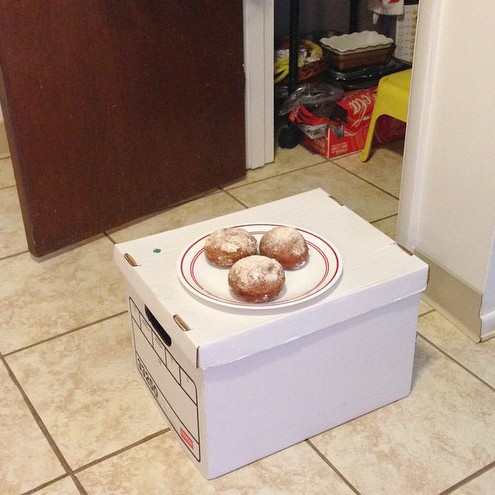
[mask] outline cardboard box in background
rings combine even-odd
[[[376,96],[376,86],[362,90],[348,91],[338,104],[348,111],[348,122],[342,122],[330,119],[325,136],[313,139],[305,134],[301,144],[307,148],[327,158],[335,158],[359,151],[364,148],[370,120]],[[375,127],[374,142],[381,144],[405,138],[406,124],[389,116],[383,115],[377,121]]]
[[[394,54],[394,57],[412,64],[413,60],[419,7],[419,0],[405,0],[404,4],[404,14],[396,17],[395,35],[396,47]]]
[[[217,477],[408,395],[411,388],[419,299],[427,280],[427,264],[399,248],[395,242],[345,207],[332,200],[324,190],[318,189],[182,228],[115,245],[115,259],[127,282],[131,330],[137,369],[152,397],[163,413],[188,456],[206,478]],[[196,297],[183,287],[177,274],[177,264],[185,248],[202,236],[223,226],[267,223],[295,225],[330,241],[340,253],[343,271],[337,285],[315,298],[290,307],[262,310],[224,307]],[[306,265],[297,274],[303,276]]]
[[[334,158],[346,155],[362,149],[366,140],[367,126],[362,126],[357,129],[350,129],[348,125],[342,122],[336,121],[330,121],[327,125],[327,130],[325,136],[313,139],[304,135],[301,144],[307,148],[327,158]]]

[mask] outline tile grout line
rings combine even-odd
[[[225,192],[233,191],[240,188],[256,184],[278,177],[305,170],[312,167],[318,166],[324,164],[328,162],[328,160],[322,160],[324,161],[313,164],[308,165],[292,170],[285,171],[257,180],[256,180],[239,185],[230,187],[227,189],[222,188],[222,191]]]
[[[486,472],[495,467],[495,461],[488,464],[447,489],[439,493],[439,495],[447,495],[452,493],[459,488],[465,485],[471,481],[477,478]],[[495,391],[493,387],[482,379],[469,369],[427,338],[418,331],[417,335],[446,357],[471,375],[483,384],[492,390]],[[419,316],[419,318],[437,311],[433,308]]]
[[[302,167],[297,169],[291,170],[284,172],[258,180],[237,186],[232,187],[227,190],[225,189],[221,189],[226,192],[248,186],[278,177],[294,173],[314,167],[325,164],[329,164],[333,165],[337,167],[341,170],[362,181],[373,187],[396,200],[399,201],[399,197],[393,194],[374,183],[364,178],[329,159],[320,162]]]
[[[398,196],[396,196],[388,191],[370,181],[370,180],[366,179],[338,164],[334,162],[332,162],[332,164],[347,172],[353,176],[363,181],[372,186],[391,197],[399,201],[400,200]]]
[[[394,214],[389,215],[370,222],[372,225],[378,222],[379,222],[393,218],[398,216],[398,213],[394,213]]]
[[[29,253],[28,249],[23,251],[18,252],[2,257],[0,257],[0,262],[6,260],[13,258],[17,256],[18,256]]]
[[[103,235],[114,245],[118,244],[117,241],[114,240],[111,236],[111,234],[105,231],[104,233],[103,231]]]
[[[83,330],[97,324],[105,322],[123,315],[128,313],[128,309],[123,311],[103,318],[102,318],[69,330],[60,333],[39,341],[3,354],[4,358],[15,354],[32,348],[37,346],[54,340],[78,331]]]
[[[31,495],[36,493],[40,490],[48,487],[51,486],[60,481],[67,479],[70,476],[67,474],[65,474],[51,480],[47,482],[37,486],[27,491],[22,493],[22,495]]]
[[[67,475],[71,478],[81,495],[88,495],[86,491],[77,478],[47,428],[34,406],[23,389],[20,383],[7,362],[4,356],[0,354],[0,360],[5,367],[11,380],[17,388],[34,419],[52,450],[56,456]]]
[[[481,475],[495,467],[495,460],[477,471],[468,476],[454,485],[443,491],[438,495],[447,495],[477,478],[481,476]]]
[[[0,186],[0,191],[6,190],[9,189],[15,188],[17,187],[15,183],[14,184],[8,185],[1,187]]]
[[[422,317],[437,311],[433,308],[432,308],[428,310],[423,313],[422,313],[418,315],[418,319]],[[416,333],[419,335],[419,332]]]
[[[495,387],[494,387],[484,380],[471,370],[464,365],[459,361],[457,360],[447,352],[423,335],[418,331],[417,334],[418,336],[428,343],[438,351],[465,371],[475,378],[480,382],[487,387],[493,392],[495,392]],[[431,311],[420,316],[421,317],[432,312]]]
[[[324,462],[331,468],[348,487],[357,495],[361,495],[360,493],[345,477],[329,460],[311,441],[311,439],[307,439],[306,442]]]
[[[228,189],[230,190],[223,190],[224,194],[225,193],[232,199],[239,204],[245,209],[249,209],[249,206],[245,204],[229,192],[234,189]],[[238,186],[241,187],[243,186]],[[258,180],[257,182],[259,182]]]
[[[160,436],[170,432],[171,431],[169,427],[167,427],[145,437],[141,439],[102,457],[92,461],[73,470],[74,474],[76,475],[86,470],[107,460],[117,456],[149,441]]]

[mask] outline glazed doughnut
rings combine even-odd
[[[278,226],[264,233],[260,241],[259,250],[260,254],[277,260],[282,265],[284,269],[292,270],[300,267],[308,261],[309,253],[308,246],[303,236],[296,228],[287,226]]]
[[[221,267],[231,267],[237,261],[247,256],[252,255],[257,253],[257,242],[254,236],[244,229],[232,227],[233,228],[222,228],[212,233],[206,238],[204,251],[207,259],[212,263]]]
[[[271,301],[279,295],[285,284],[285,273],[283,267],[274,259],[258,255],[253,255],[244,258],[236,262],[230,269],[228,275],[228,283],[235,296],[244,301],[252,303],[259,303]]]

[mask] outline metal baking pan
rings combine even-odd
[[[372,65],[362,68],[345,72],[338,71],[328,67],[325,76],[325,80],[345,90],[361,89],[377,85],[381,77],[400,71],[411,68],[411,64],[398,59],[393,56],[387,64]]]

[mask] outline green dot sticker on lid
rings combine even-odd
[[[160,253],[161,251],[161,249],[159,248],[155,248],[154,250],[153,248],[153,253]]]

